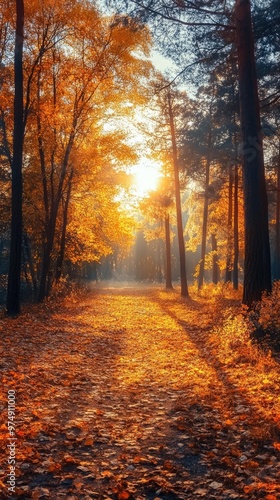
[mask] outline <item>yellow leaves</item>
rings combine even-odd
[[[132,243],[133,237],[134,221],[132,217],[128,215],[118,202],[111,198],[116,194],[111,192],[116,190],[104,182],[98,181],[92,176],[84,186],[80,184],[81,195],[86,188],[91,189],[89,185],[89,180],[96,187],[95,191],[89,196],[85,195],[75,199],[70,208],[68,231],[72,244],[72,248],[67,247],[67,256],[72,262],[97,261],[101,258],[111,254],[114,248],[118,247],[120,251],[125,251],[129,249]],[[101,175],[105,179],[107,172],[102,171]],[[114,178],[114,172],[111,170],[111,182]]]
[[[74,169],[74,177],[66,249],[67,258],[73,263],[97,261],[103,256],[108,256],[116,247],[125,253],[132,242],[133,220],[116,200],[126,181],[120,172],[124,165],[135,161],[138,155],[129,144],[126,120],[119,119],[112,127],[113,118],[123,113],[133,112],[135,104],[143,104],[144,99],[141,85],[148,78],[151,65],[145,58],[148,53],[151,39],[147,28],[137,29],[136,21],[125,17],[105,17],[89,2],[62,0],[47,0],[43,3],[36,0],[28,0],[26,4],[26,21],[28,36],[28,47],[25,60],[25,78],[31,77],[30,98],[33,110],[28,119],[25,141],[27,163],[24,172],[24,212],[25,226],[32,245],[32,256],[36,268],[41,258],[41,247],[46,236],[42,230],[46,217],[47,205],[52,212],[51,200],[55,199],[60,180],[63,176],[66,156],[71,148],[62,192],[67,193],[70,170]],[[57,232],[53,252],[54,260],[58,251],[63,214],[64,197],[60,204],[57,220]],[[7,92],[0,96],[6,108],[12,107],[12,96]],[[38,56],[39,46],[44,42],[40,63],[34,70],[32,66]],[[44,172],[39,160],[44,156]],[[47,184],[43,195],[42,181]],[[40,152],[37,148],[40,137]],[[79,204],[78,195],[83,202]]]
[[[277,452],[280,448],[276,433],[279,413],[277,407],[279,368],[273,373],[274,387],[269,386],[262,401],[258,386],[254,387],[256,372],[247,366],[225,365],[220,335],[214,349],[204,322],[210,312],[212,325],[220,319],[220,309],[214,311],[213,301],[196,296],[192,301],[181,301],[177,290],[168,293],[159,288],[125,288],[119,289],[107,288],[79,294],[58,304],[53,302],[49,309],[28,304],[28,314],[23,312],[20,322],[21,329],[13,339],[13,356],[7,368],[11,367],[17,358],[18,373],[26,373],[26,378],[20,381],[20,427],[23,433],[18,441],[18,471],[21,476],[20,484],[31,485],[20,492],[24,498],[48,495],[36,486],[49,477],[56,478],[48,483],[50,497],[61,494],[70,498],[87,494],[97,498],[101,492],[116,500],[131,500],[149,493],[159,498],[175,492],[183,498],[230,497],[232,490],[247,498],[265,498],[275,500],[279,494],[277,483]],[[275,431],[273,449],[271,436],[264,435],[266,445],[258,456],[261,442],[253,431],[265,427]],[[27,343],[25,333],[30,321],[30,314],[34,316],[34,328],[29,333]],[[29,358],[16,356],[28,342]],[[4,319],[4,331],[10,332],[13,325]],[[2,338],[4,349],[9,345],[7,335]],[[250,476],[255,483],[248,485],[244,482]],[[231,318],[238,316],[237,308],[231,312]],[[270,483],[257,480],[269,476]],[[267,404],[267,395],[276,397]],[[59,383],[68,378],[69,385]],[[241,317],[235,325],[240,326]]]
[[[273,285],[272,293],[269,295],[264,294],[260,303],[258,307],[259,311],[259,317],[258,321],[261,326],[264,330],[271,330],[272,334],[277,334],[280,328],[280,281],[276,281]]]

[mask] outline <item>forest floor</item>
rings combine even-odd
[[[2,376],[0,406],[1,415],[0,498],[29,499],[171,500],[280,499],[280,360],[262,352],[245,338],[242,311],[239,298],[203,296],[194,295],[191,299],[182,299],[178,290],[168,292],[158,287],[108,287],[71,295],[66,299],[24,307],[21,316],[15,319],[0,317],[1,334],[0,363]],[[15,478],[16,494],[10,493],[8,481],[15,450],[16,462]],[[15,421],[7,408],[8,392],[15,391]],[[16,435],[12,435],[11,423],[15,423]]]

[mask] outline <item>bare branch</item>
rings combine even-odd
[[[236,26],[230,25],[228,25],[221,23],[213,21],[214,22],[197,22],[185,21],[182,19],[173,16],[168,14],[164,14],[164,13],[154,9],[150,6],[149,5],[147,6],[143,4],[137,0],[132,0],[133,4],[134,3],[143,9],[153,14],[161,17],[161,18],[181,24],[185,26],[206,26],[221,27],[225,29],[234,30]],[[212,16],[216,13],[211,11],[209,12]],[[195,9],[202,12],[199,8]]]

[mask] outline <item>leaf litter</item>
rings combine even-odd
[[[0,402],[1,418],[1,499],[9,498],[7,484],[8,458],[7,445],[7,390],[16,390],[16,499],[124,500],[259,499],[274,500],[280,498],[279,463],[280,450],[279,365],[271,359],[265,374],[255,363],[233,363],[219,347],[219,338],[213,336],[214,327],[220,322],[222,305],[199,297],[194,300],[182,300],[178,293],[152,288],[105,288],[70,297],[61,302],[28,307],[17,319],[1,318],[1,357],[2,389]]]

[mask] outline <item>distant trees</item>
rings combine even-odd
[[[158,242],[158,258],[157,266],[158,268],[157,279],[161,282],[161,241],[164,241],[164,259],[165,283],[166,289],[172,289],[172,262],[171,239],[173,240],[173,233],[171,238],[170,218],[174,219],[174,195],[173,182],[170,183],[170,177],[162,177],[160,184],[156,191],[151,191],[147,197],[143,199],[140,205],[141,212],[143,215],[143,234],[147,242],[154,240]]]
[[[260,299],[263,291],[270,291],[271,287],[269,237],[268,228],[268,208],[266,192],[258,91],[255,63],[254,40],[251,15],[251,6],[249,0],[236,0],[234,6],[227,6],[219,1],[209,2],[203,1],[193,2],[176,2],[169,4],[159,1],[140,2],[136,0],[133,4],[138,6],[137,14],[142,13],[145,20],[153,20],[156,34],[166,53],[178,61],[180,56],[187,67],[182,69],[182,73],[186,73],[187,68],[195,68],[194,64],[207,62],[208,66],[219,59],[222,54],[225,58],[229,53],[228,48],[233,47],[236,55],[239,77],[240,118],[242,134],[243,171],[244,183],[245,238],[244,291],[243,302],[249,306],[255,301]],[[235,259],[235,284],[236,282],[236,257]],[[188,36],[188,49],[185,43]],[[237,245],[235,240],[235,252],[237,252]],[[168,32],[170,37],[165,37]]]
[[[177,125],[181,118],[182,111],[181,106],[186,97],[185,94],[170,88],[169,83],[158,74],[151,92],[151,109],[153,117],[154,125],[152,136],[150,143],[156,159],[162,162],[162,169],[163,179],[158,192],[154,194],[154,200],[165,216],[160,219],[165,222],[166,264],[166,284],[167,288],[171,288],[170,250],[170,228],[169,224],[170,218],[170,209],[174,197],[176,212],[176,230],[178,241],[180,276],[181,295],[188,298],[188,292],[186,262],[182,203],[181,198],[182,182],[179,161]]]

